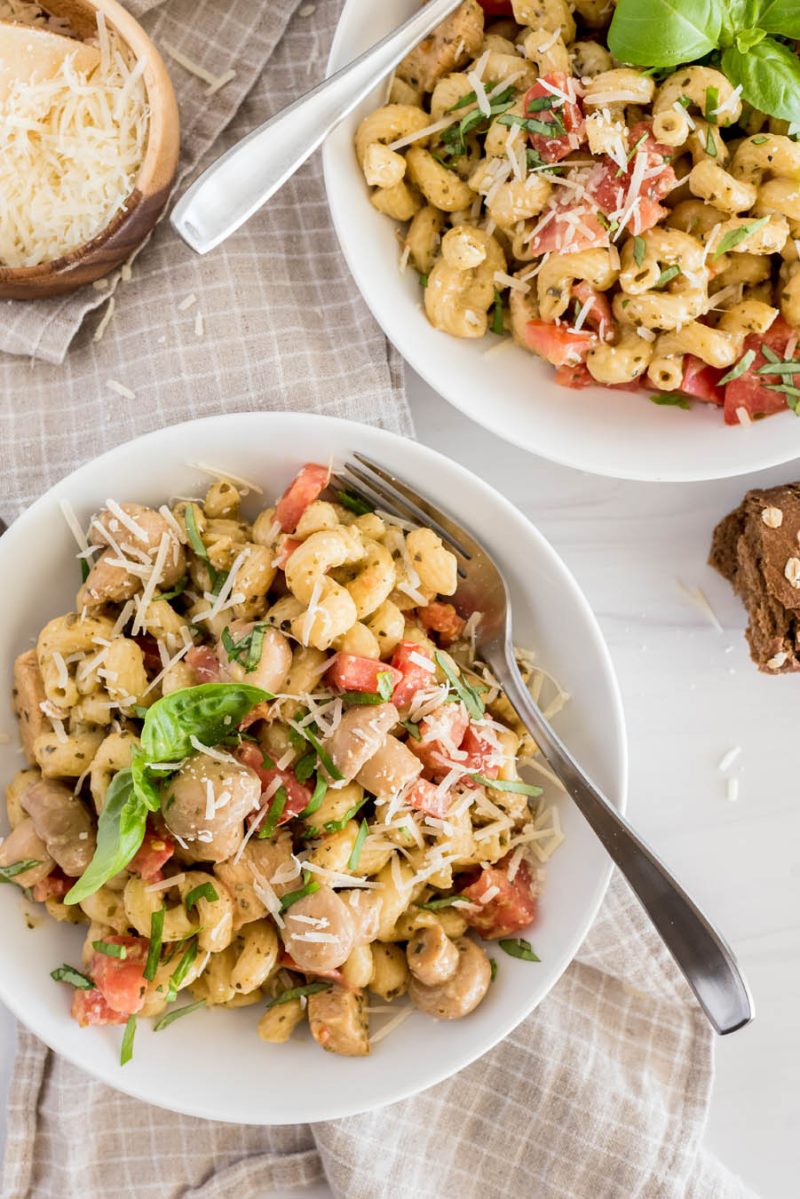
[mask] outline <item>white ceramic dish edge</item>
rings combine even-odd
[[[69,1020],[65,1000],[44,973],[62,960],[77,960],[78,931],[48,920],[37,933],[45,949],[15,959],[7,941],[0,945],[0,997],[42,1040],[82,1069],[134,1097],[197,1117],[260,1124],[307,1122],[342,1117],[401,1100],[440,1081],[471,1063],[505,1037],[546,995],[572,960],[597,914],[608,885],[612,867],[575,809],[566,803],[561,807],[573,847],[559,852],[587,856],[592,882],[569,934],[548,949],[542,975],[520,973],[531,967],[500,955],[502,978],[522,980],[498,992],[494,1023],[480,1010],[460,1025],[437,1025],[416,1013],[366,1061],[334,1058],[313,1047],[302,1063],[307,1081],[288,1096],[289,1075],[298,1064],[288,1046],[272,1050],[258,1042],[251,1019],[243,1042],[247,1011],[204,1013],[171,1027],[170,1037],[153,1044],[151,1031],[139,1028],[135,1060],[123,1070],[117,1064],[120,1029],[82,1031]],[[354,446],[374,455],[413,480],[415,472],[432,466],[430,496],[447,506],[442,490],[459,484],[499,520],[508,522],[515,546],[528,537],[544,590],[553,584],[580,623],[587,647],[575,661],[591,661],[604,702],[603,729],[581,724],[578,737],[600,753],[598,776],[624,809],[627,779],[627,757],[621,699],[608,650],[584,595],[549,543],[509,502],[460,467],[435,452],[378,429],[329,418],[294,414],[247,413],[190,422],[146,435],[112,450],[72,473],[36,502],[0,540],[0,567],[19,560],[33,535],[60,520],[55,499],[65,496],[82,512],[100,501],[104,487],[118,481],[123,488],[138,476],[135,464],[146,458],[151,472],[164,474],[166,458],[180,488],[189,480],[187,462],[203,460],[251,477],[254,468],[239,459],[256,454],[262,428],[264,445],[280,445],[282,437],[301,447],[274,485],[280,491],[296,466],[328,445],[338,457]],[[229,1060],[207,1036],[213,1020],[230,1055],[246,1064],[256,1047],[264,1076],[284,1087],[281,1111],[255,1114],[253,1079],[221,1080],[219,1071]],[[59,610],[53,598],[31,591],[38,598],[23,611],[0,596],[0,625],[12,639],[22,623],[32,634],[41,621]],[[426,1051],[423,1068],[403,1077],[403,1031],[412,1028]],[[16,889],[2,888],[0,909],[12,939],[19,916]],[[372,1062],[399,1071],[394,1082],[365,1088],[364,1066]],[[557,901],[563,870],[552,866],[553,907],[570,901],[570,886]],[[20,764],[13,748],[1,746],[0,755],[4,778]],[[157,483],[142,482],[136,498],[156,499]],[[4,725],[10,718],[10,697],[0,696]],[[538,943],[548,942],[547,901]],[[19,642],[0,649],[6,668]],[[199,1043],[212,1059],[206,1064],[195,1054]],[[184,1080],[177,1076],[184,1059],[192,1064]],[[535,1000],[523,996],[528,981],[534,983]],[[579,889],[586,880],[576,874],[570,885]],[[25,594],[26,568],[21,568],[20,589]],[[518,625],[528,619],[517,605]],[[541,646],[542,658],[549,661],[548,646]],[[22,995],[20,979],[31,989]]]

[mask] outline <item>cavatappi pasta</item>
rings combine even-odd
[[[656,403],[688,407],[687,398],[718,404],[730,425],[798,406],[799,393],[792,370],[800,327],[800,147],[794,127],[744,105],[740,93],[717,68],[695,64],[656,72],[626,66],[613,59],[605,43],[614,4],[569,4],[564,0],[511,0],[507,3],[467,1],[399,65],[385,104],[367,116],[358,128],[354,147],[375,208],[403,224],[401,267],[419,273],[427,318],[436,329],[462,339],[499,334],[555,366],[557,382],[572,388],[597,384],[631,390],[648,389]]]
[[[322,1048],[345,1055],[362,1055],[414,1007],[446,1020],[466,1016],[485,997],[495,967],[469,930],[531,959],[528,945],[513,938],[534,920],[542,865],[562,840],[556,809],[517,770],[522,761],[554,782],[474,646],[481,613],[460,613],[448,598],[457,591],[457,560],[431,529],[413,527],[370,509],[360,498],[331,488],[328,468],[307,464],[275,505],[245,516],[243,482],[217,476],[202,500],[183,499],[157,508],[109,499],[84,530],[69,507],[64,514],[77,539],[84,578],[73,611],[51,619],[15,664],[14,697],[27,766],[7,784],[8,833],[0,846],[0,873],[56,919],[86,926],[82,963],[57,967],[53,978],[72,985],[72,1014],[81,1025],[127,1024],[121,1060],[128,1060],[137,1015],[156,1017],[156,1030],[199,1007],[254,1007],[261,1039],[281,1043],[304,1021]],[[521,668],[536,696],[552,683],[521,652]],[[410,998],[370,1037],[370,1015],[403,995]],[[550,716],[564,699],[559,691],[549,703]]]

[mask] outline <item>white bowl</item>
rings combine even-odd
[[[122,1069],[118,1064],[121,1028],[81,1029],[69,1017],[70,987],[50,981],[49,972],[63,962],[80,963],[81,929],[42,919],[29,931],[21,914],[28,906],[15,886],[0,886],[0,997],[33,1032],[59,1053],[108,1084],[156,1105],[202,1117],[245,1123],[276,1124],[334,1119],[395,1101],[443,1080],[488,1050],[520,1022],[545,996],[573,957],[598,910],[610,876],[609,861],[575,808],[565,800],[561,807],[566,839],[551,861],[540,919],[530,934],[542,964],[517,961],[501,953],[499,977],[481,1007],[461,1023],[438,1023],[416,1012],[365,1059],[340,1058],[322,1052],[306,1033],[284,1046],[267,1046],[256,1035],[259,1007],[196,1013],[156,1034],[143,1019],[136,1035],[134,1060]],[[159,504],[172,495],[201,495],[209,479],[188,463],[208,463],[261,483],[268,498],[280,493],[303,461],[340,461],[357,449],[386,464],[461,518],[492,549],[507,576],[514,599],[517,642],[538,648],[543,666],[555,672],[575,696],[559,720],[560,730],[586,767],[619,805],[624,803],[626,772],[625,734],[618,690],[607,649],[585,598],[552,548],[514,507],[464,469],[424,447],[371,427],[309,415],[247,413],[200,420],[163,429],[118,447],[75,472],[37,501],[0,540],[0,575],[14,584],[0,589],[3,694],[0,730],[15,728],[9,691],[14,655],[31,644],[44,621],[72,608],[78,580],[75,547],[59,509],[59,499],[68,499],[82,521],[109,497]],[[0,746],[0,773],[6,782],[22,763],[15,744]]]
[[[800,420],[790,411],[744,427],[725,427],[720,409],[699,402],[689,411],[651,404],[647,392],[634,394],[593,387],[579,392],[555,385],[552,367],[514,345],[487,356],[486,351],[500,342],[491,334],[479,341],[457,340],[433,329],[425,317],[417,274],[412,268],[400,275],[397,224],[373,209],[353,149],[353,136],[362,117],[385,101],[385,82],[328,139],[324,148],[325,179],[333,219],[348,265],[373,315],[410,365],[437,391],[464,414],[511,443],[559,463],[598,474],[645,481],[686,481],[738,476],[800,457]],[[341,68],[412,14],[419,0],[346,0],[331,52],[329,71]]]

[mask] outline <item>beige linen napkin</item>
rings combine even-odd
[[[11,1087],[2,1199],[255,1199],[327,1176],[336,1195],[348,1199],[746,1199],[752,1194],[701,1149],[711,1078],[711,1035],[670,961],[622,883],[616,882],[586,945],[551,995],[504,1043],[450,1081],[390,1108],[332,1123],[275,1129],[217,1124],[169,1114],[112,1091],[51,1053],[23,1028]],[[397,361],[359,299],[335,243],[315,161],[223,249],[202,260],[189,253],[163,223],[134,266],[133,281],[118,284],[116,311],[101,342],[92,341],[98,318],[85,314],[100,294],[90,291],[52,306],[13,306],[1,333],[6,349],[58,359],[86,317],[63,366],[0,355],[0,463],[3,513],[10,517],[72,467],[132,435],[195,415],[253,408],[302,408],[368,420],[399,431],[411,431]],[[151,30],[218,75],[234,64],[238,79],[210,100],[199,82],[174,70],[182,101],[187,161],[196,162],[213,143],[215,153],[319,78],[338,11],[338,0],[300,5],[262,0],[137,0]],[[135,392],[135,400],[120,398],[109,379]],[[261,1046],[266,1059],[280,1048]]]

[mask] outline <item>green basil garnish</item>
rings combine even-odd
[[[513,939],[501,939],[498,943],[501,948],[509,955],[526,961],[535,962],[540,962],[541,960],[535,953],[528,941],[520,938]]]
[[[68,964],[64,964],[51,972],[50,977],[57,982],[65,982],[77,989],[82,990],[91,990],[95,989],[95,985],[92,979]]]
[[[282,992],[276,997],[268,1001],[266,1005],[267,1010],[275,1006],[287,1003],[294,999],[312,995],[320,992],[330,990],[333,984],[329,982],[317,982],[288,989]]]

